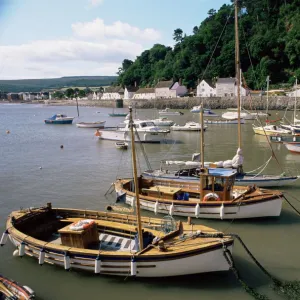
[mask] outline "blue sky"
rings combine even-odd
[[[217,10],[224,4],[231,2],[228,0],[135,0],[0,0],[0,79],[32,78],[43,78],[79,75],[114,75],[124,58],[133,59],[144,50],[149,48],[155,43],[161,43],[167,45],[173,45],[172,35],[175,28],[181,28],[186,34],[191,34],[193,26],[200,24],[206,17],[209,9],[213,8]]]

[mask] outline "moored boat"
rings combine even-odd
[[[27,286],[23,286],[17,282],[13,280],[11,280],[5,277],[0,274],[0,299],[7,299],[7,300],[14,299],[27,300],[35,298],[35,293],[32,289]]]
[[[121,149],[124,150],[128,149],[128,143],[127,142],[123,142],[119,141],[121,142],[116,142],[115,145],[117,149]]]
[[[300,153],[300,142],[284,142],[284,144],[289,151],[292,152],[296,153]]]
[[[291,135],[291,131],[289,130],[287,130],[275,125],[257,126],[253,125],[253,129],[255,133],[256,134],[261,135],[272,136],[276,136],[276,135],[280,136]]]
[[[155,124],[153,125],[160,126],[172,126],[174,123],[175,122],[171,120],[166,117],[161,117],[157,119],[153,119],[149,121],[151,121]]]
[[[230,120],[237,119],[238,117],[238,112],[233,111],[229,111],[227,112],[226,112],[222,114],[222,118]],[[252,120],[256,119],[256,115],[253,115],[247,112],[240,112],[240,118],[244,119],[245,120]]]
[[[238,119],[212,119],[214,120],[205,119],[204,122],[206,124],[238,124]],[[242,124],[246,123],[245,122],[244,119],[241,119],[240,122]]]
[[[205,116],[203,117],[220,117],[220,116],[212,111],[213,110],[206,108],[208,109],[204,109],[203,115]],[[199,106],[194,106],[190,111],[194,113],[199,113],[200,111],[201,105]]]
[[[161,110],[157,113],[160,113],[158,114],[162,116],[175,115],[183,115],[184,113],[177,111],[172,111],[168,108],[164,108],[166,109]]]
[[[175,124],[169,128],[172,130],[175,131],[201,131],[202,129],[202,128],[201,124],[194,122],[188,122],[184,125],[181,125]],[[203,126],[203,127],[204,132],[207,128],[207,126]]]
[[[84,122],[76,123],[76,126],[80,128],[104,128],[106,121],[99,121],[97,122]]]
[[[49,118],[44,120],[45,124],[72,124],[74,117],[67,117],[67,115],[63,114],[56,114]]]

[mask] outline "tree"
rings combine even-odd
[[[86,93],[85,90],[79,90],[78,95],[79,98],[83,98],[86,97]]]
[[[177,42],[175,43],[179,43],[182,42],[183,38],[183,33],[182,29],[178,28],[176,30],[175,28],[173,35],[173,39]]]
[[[71,98],[71,100],[74,96],[74,92],[75,93],[73,89],[72,88],[68,88],[65,93],[65,94],[67,98]]]
[[[198,26],[195,26],[193,29],[193,34],[197,34],[199,30]]]

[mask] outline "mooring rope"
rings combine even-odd
[[[300,211],[295,208],[287,198],[283,195],[283,197],[287,202],[293,209],[296,213],[297,212],[298,215],[300,215]],[[296,198],[295,199],[298,201]]]

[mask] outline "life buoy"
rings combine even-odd
[[[215,193],[209,193],[205,195],[203,199],[204,202],[209,201],[219,201],[220,199],[220,197]]]
[[[95,222],[94,220],[87,219],[85,220],[81,220],[70,225],[70,230],[77,231],[83,230],[86,229],[96,223]]]

